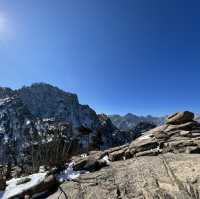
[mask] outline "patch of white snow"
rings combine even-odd
[[[84,154],[81,154],[81,157],[84,158],[88,156],[85,152]]]
[[[105,161],[106,161],[107,165],[108,164],[110,163],[108,155],[105,156],[101,159]]]
[[[30,120],[27,120],[26,123],[26,125],[29,125],[31,123]]]
[[[17,195],[19,195],[25,191],[26,191],[40,184],[45,178],[47,174],[48,173],[37,173],[26,177],[18,178],[14,178],[6,182],[8,186],[7,187],[4,194],[3,195],[2,199],[5,199],[13,197]],[[26,179],[24,178],[28,178],[32,179],[30,181],[23,184],[16,185],[20,180]]]
[[[7,143],[8,143],[9,138],[8,135],[5,135],[4,138],[4,142]]]
[[[61,182],[63,182],[67,180],[72,180],[78,178],[80,175],[80,171],[74,171],[73,168],[75,163],[73,160],[68,166],[68,168],[61,173],[62,174],[57,175],[57,179]]]
[[[138,140],[142,140],[149,139],[151,138],[152,134],[145,134],[147,135],[143,135],[138,138]]]

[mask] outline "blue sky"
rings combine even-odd
[[[158,0],[70,0],[39,0],[0,0],[0,85],[16,88],[36,82],[46,82],[57,86],[67,91],[77,93],[81,103],[88,104],[98,112],[126,114],[124,113],[130,112],[142,115],[150,114],[157,115],[162,115],[181,110],[188,110],[200,112],[200,94],[199,90],[200,80],[200,22],[199,1],[173,0],[162,1]]]

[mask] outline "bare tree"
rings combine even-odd
[[[39,132],[37,137],[36,138],[32,140],[31,151],[33,167],[33,170],[38,170],[39,166],[43,165],[46,166],[50,167],[57,166],[63,166],[69,157],[69,151],[73,141],[73,131],[71,125],[68,123],[59,122],[55,122],[52,124],[48,124],[46,129],[43,129],[45,130]]]

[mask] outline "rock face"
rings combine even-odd
[[[93,110],[88,106],[79,104],[78,98],[76,94],[69,93],[62,90],[56,87],[43,83],[36,83],[28,87],[24,87],[17,90],[13,90],[9,88],[0,87],[0,99],[9,97],[18,96],[34,117],[45,118],[53,118],[60,121],[64,121],[71,122],[75,128],[83,124],[89,128],[93,129],[98,126],[98,117],[94,110]]]
[[[30,132],[34,133],[35,132],[30,130],[33,128],[33,124],[34,118],[23,103],[20,98],[15,97],[11,97],[9,98],[5,98],[0,100],[0,159],[1,163],[8,162],[13,161],[17,164],[18,163],[20,158],[22,158],[24,154],[24,150],[31,139],[31,135]],[[17,156],[17,154],[21,154],[21,156]]]
[[[71,93],[65,92],[56,87],[52,86],[48,84],[40,83],[36,83],[29,87],[24,87],[18,90],[17,92],[24,103],[35,117],[48,118],[54,118],[60,121],[64,121],[71,122],[73,126],[77,127],[83,124],[89,128],[94,129],[98,124],[98,118],[95,112],[89,106],[81,105],[79,103],[77,95]]]
[[[151,123],[157,126],[163,124],[164,122],[164,117],[156,117],[150,116],[150,115],[145,117],[143,116],[139,116],[129,113],[124,116],[116,115],[111,115],[109,116],[114,125],[119,129],[123,131],[131,130],[135,128],[139,123],[143,122],[147,123]]]
[[[99,149],[103,150],[109,148],[105,146],[114,146],[116,141],[119,146],[120,144],[121,143],[117,141],[117,137],[115,136],[115,132],[119,130],[113,125],[113,124],[108,116],[104,114],[101,114],[99,115],[98,116],[100,124],[98,128],[97,129],[97,137],[98,135],[100,136],[100,140],[102,144],[101,145]],[[130,143],[130,140],[129,141]]]

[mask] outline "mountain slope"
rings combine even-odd
[[[24,155],[24,150],[27,146],[27,144],[31,142],[31,138],[33,134],[35,132],[31,130],[33,126],[34,118],[27,108],[23,103],[20,98],[13,97],[9,98],[0,99],[0,164],[5,162],[18,164],[16,163],[21,162],[21,159]]]

